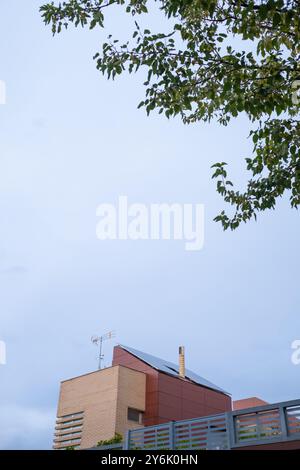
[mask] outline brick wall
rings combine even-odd
[[[128,429],[133,429],[144,426],[133,421],[128,421],[127,417],[128,407],[144,412],[145,410],[145,399],[146,395],[145,391],[146,383],[146,375],[143,373],[123,367],[118,367],[119,372],[118,383],[118,389],[116,413],[116,432],[124,435]]]
[[[144,373],[146,376],[146,407],[144,417],[144,425],[147,426],[153,425],[158,423],[159,418],[158,413],[158,371],[157,371],[117,345],[114,349],[112,366],[118,365],[122,365]]]
[[[145,376],[143,373],[120,366],[116,366],[101,370],[65,381],[61,383],[60,395],[57,413],[58,417],[84,411],[80,448],[88,448],[96,445],[99,440],[106,440],[112,438],[116,432],[123,433],[130,427],[138,427],[137,423],[127,422],[127,408],[130,407],[143,411],[145,408]],[[56,448],[63,447],[63,443],[55,446]]]
[[[269,403],[257,397],[249,397],[249,398],[237,400],[233,401],[233,410],[240,410],[254,407],[266,405]]]

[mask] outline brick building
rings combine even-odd
[[[233,410],[240,410],[255,407],[259,406],[268,405],[268,402],[256,397],[250,397],[248,398],[242,399],[233,401],[232,404]]]
[[[216,414],[231,410],[232,406],[230,395],[219,387],[208,381],[204,378],[185,368],[183,352],[177,365],[137,350],[119,345],[114,348],[112,367],[107,368],[67,380],[61,383],[54,442],[54,449],[63,449],[69,446],[82,449],[94,446],[100,440],[110,439],[117,433],[124,434],[129,429],[153,425],[175,420],[187,419]]]

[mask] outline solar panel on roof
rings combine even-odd
[[[174,363],[169,362],[151,355],[123,345],[118,345],[123,349],[132,354],[143,361],[152,367],[158,370],[166,373],[170,375],[178,377],[179,375],[179,367]],[[190,370],[186,368],[186,378],[198,384],[206,387],[223,393],[227,395],[231,395],[230,394],[214,384]]]

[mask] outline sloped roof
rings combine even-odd
[[[179,377],[179,368],[177,364],[167,361],[151,355],[123,345],[118,345],[120,347],[149,365],[155,369],[173,376]],[[231,395],[229,393],[202,377],[190,370],[186,368],[186,378],[195,383],[203,386],[213,390],[221,392],[227,395]]]

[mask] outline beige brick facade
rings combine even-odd
[[[138,423],[127,421],[128,407],[144,412],[145,408],[146,375],[142,372],[121,366],[115,366],[64,381],[61,384],[57,416],[58,416],[54,448],[64,448],[71,445],[83,449],[96,445],[98,441],[112,438],[116,432],[124,434],[127,429],[140,427]]]

